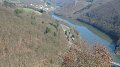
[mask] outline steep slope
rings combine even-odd
[[[53,20],[49,15],[45,13],[41,14],[33,10],[28,11],[28,9],[16,9],[1,7],[0,5],[0,67],[86,67],[84,66],[91,67],[111,67],[111,63],[110,62],[112,61],[111,57],[106,48],[97,44],[93,46],[88,46],[86,42],[82,40],[79,39],[79,34],[75,34],[78,32],[74,30],[74,29],[67,25],[62,23],[62,24],[57,23],[57,21]],[[64,31],[66,28],[70,30],[66,30],[69,32],[67,36],[67,34],[66,31]],[[72,37],[71,35],[72,33]]]
[[[15,10],[10,8],[5,8],[0,6],[0,67],[40,67],[43,65],[47,65],[42,67],[46,67],[50,67],[48,62],[52,61],[51,62],[51,64],[60,62],[59,58],[58,57],[59,52],[65,52],[67,48],[66,43],[66,39],[62,30],[59,25],[57,25],[56,21],[52,20],[47,14],[42,14],[40,15],[33,12],[29,13],[25,13],[25,12],[17,14],[13,11]],[[66,48],[64,48],[65,46]],[[54,25],[51,25],[52,24]]]

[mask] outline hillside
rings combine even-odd
[[[93,9],[83,14],[76,18],[79,20],[81,20],[81,19],[86,22],[96,27],[110,35],[115,41],[119,40],[120,36],[120,19],[119,21],[120,17],[120,12],[119,14],[120,10],[119,8],[120,4],[120,1],[118,0],[114,0],[116,1],[111,1],[103,5]],[[120,45],[119,42],[118,45]],[[119,49],[118,47],[117,49]]]
[[[108,2],[112,0],[72,0],[72,2],[70,3],[65,2],[65,6],[64,4],[62,8],[61,6],[61,8],[56,10],[56,12],[57,14],[66,16],[75,18],[82,14],[91,10],[102,5],[107,3]],[[74,15],[75,15],[75,16],[74,17]]]
[[[57,25],[56,21],[52,20],[47,14],[40,14],[42,15],[37,14],[34,12],[28,13],[24,12],[19,14],[16,14],[14,11],[14,9],[2,7],[0,5],[0,67],[39,67],[39,66],[41,67],[40,64],[42,65],[45,63],[46,66],[42,66],[43,67],[51,67],[46,65],[50,65],[47,62],[51,61],[51,63],[56,63],[60,62],[58,58],[58,56],[59,52],[63,52],[66,51],[67,48],[65,48],[67,43],[66,44],[66,39],[61,28],[59,28],[59,26],[55,28]],[[54,25],[51,25],[52,24]],[[57,28],[59,29],[56,29]]]
[[[65,16],[75,20],[82,21],[86,23],[90,24],[99,29],[103,31],[112,37],[115,40],[116,44],[118,40],[118,46],[117,44],[116,47],[120,46],[119,45],[119,43],[118,39],[119,41],[120,35],[120,19],[119,21],[120,17],[120,10],[119,5],[120,7],[120,1],[118,0],[104,0],[98,1],[100,0],[94,0],[91,2],[90,2],[83,0],[79,0],[79,1],[76,5],[76,7],[74,4],[74,7],[70,7],[72,6],[70,5],[65,6],[69,9],[64,10],[64,8],[58,9],[56,12],[56,14]],[[117,48],[118,50],[120,49],[118,48]]]
[[[58,23],[58,21],[53,20],[48,14],[44,13],[39,13],[31,9],[27,8],[15,8],[17,9],[2,7],[4,6],[0,6],[0,67],[79,67],[77,66],[83,67],[87,66],[92,67],[111,67],[111,63],[110,62],[112,61],[111,57],[106,48],[103,47],[98,44],[96,44],[93,46],[88,46],[86,42],[83,40],[79,39],[79,34],[75,33],[78,31],[76,31],[71,27],[61,22],[61,24]],[[71,35],[66,33],[64,30],[68,31],[72,34],[75,39],[71,38]]]

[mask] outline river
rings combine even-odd
[[[90,45],[97,43],[101,44],[102,45],[107,48],[112,57],[114,62],[120,63],[120,57],[118,56],[114,53],[115,48],[114,44],[115,45],[112,41],[113,41],[108,35],[104,33],[92,26],[82,22],[79,22],[79,24],[74,23],[74,22],[67,18],[64,18],[60,16],[58,16],[54,14],[52,14],[52,17],[57,20],[62,21],[65,23],[66,23],[71,26],[74,27],[78,32],[79,30],[80,36],[81,38],[85,40],[86,40],[86,42]]]

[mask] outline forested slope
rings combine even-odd
[[[81,15],[77,18],[77,20],[81,20],[85,21],[85,22],[90,24],[98,28],[103,31],[109,35],[115,40],[117,40],[115,41],[119,40],[120,36],[120,10],[119,5],[120,7],[120,1],[118,0],[114,0],[116,1],[111,1],[103,5],[91,10],[91,11],[85,13]],[[120,45],[119,42],[118,45]]]
[[[89,2],[85,0],[78,0],[79,2],[75,5],[73,4],[65,6],[65,8],[67,7],[67,9],[66,9],[62,8],[57,10],[59,11],[56,11],[56,14],[71,18],[72,19],[84,22],[90,24],[95,27],[106,33],[111,36],[116,43],[118,44],[116,46],[118,50],[119,48],[118,46],[120,45],[119,41],[120,35],[120,7],[119,9],[120,4],[120,0],[92,0],[92,2]]]

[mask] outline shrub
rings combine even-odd
[[[42,24],[44,24],[44,21],[42,21]]]
[[[16,9],[15,12],[17,14],[23,13],[23,9]]]
[[[58,33],[54,32],[54,36],[57,36],[57,34]]]
[[[33,25],[37,24],[33,21],[31,21],[31,24]]]
[[[51,29],[47,27],[46,28],[46,29],[44,33],[46,34],[52,31],[51,30]]]
[[[50,25],[51,25],[57,29],[59,25],[58,23],[54,24],[56,23],[52,24],[54,23],[50,23]]]
[[[43,13],[45,11],[41,9],[41,10],[38,11],[41,13]]]

